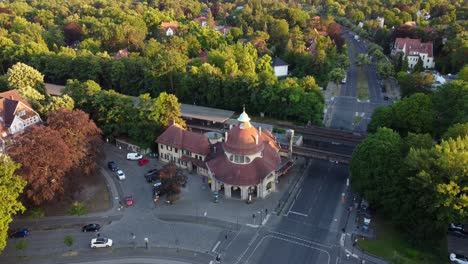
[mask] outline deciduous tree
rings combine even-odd
[[[48,127],[42,126],[32,126],[24,133],[18,137],[14,145],[9,149],[9,153],[13,160],[23,165],[17,172],[26,180],[27,184],[25,193],[27,198],[32,201],[35,205],[39,205],[46,201],[50,201],[63,192],[64,177],[66,173],[72,166],[72,161],[70,155],[70,151],[58,132]]]
[[[16,170],[20,167],[20,164],[13,162],[10,157],[4,155],[0,155],[0,194],[2,198],[2,202],[0,204],[0,253],[5,248],[8,235],[7,235],[9,224],[13,221],[12,216],[20,212],[24,212],[25,209],[21,202],[17,201],[23,190],[26,184],[26,182],[19,175],[15,174]]]
[[[40,72],[33,68],[23,63],[18,62],[9,69],[8,68],[7,76],[8,82],[10,89],[16,89],[21,95],[24,99],[30,102],[44,100],[45,96],[35,89],[37,85],[43,83],[44,77]]]

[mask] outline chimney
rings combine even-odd
[[[11,95],[10,94],[10,99],[13,100],[14,100],[13,96]]]
[[[259,134],[261,137],[262,131],[262,129],[260,125],[259,130]]]
[[[227,142],[228,136],[228,132],[225,132],[225,137],[224,141]]]
[[[258,138],[259,138],[258,134],[256,135],[255,136],[255,142],[257,146],[258,144]]]

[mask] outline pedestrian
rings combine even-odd
[[[225,237],[226,241],[228,237],[226,233]]]
[[[265,209],[265,215],[269,214],[268,213],[268,209],[266,207]]]
[[[101,237],[100,236],[100,233],[97,233],[97,238]]]

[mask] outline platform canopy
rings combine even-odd
[[[208,121],[211,121],[217,123],[223,123],[231,117],[234,113],[234,111],[225,110],[221,109],[206,107],[194,105],[186,104],[181,104],[181,112],[183,119],[188,119],[186,118]]]

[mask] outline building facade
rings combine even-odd
[[[210,141],[207,136],[186,130],[176,124],[172,124],[157,140],[160,161],[173,162],[179,167],[191,171],[195,171],[200,175],[208,177],[212,190],[223,194],[228,198],[237,198],[245,200],[257,197],[264,198],[270,193],[275,191],[278,180],[281,161],[279,153],[280,147],[271,132],[267,129],[257,128],[250,123],[250,119],[244,111],[237,120],[237,124],[232,125],[230,129],[224,134],[224,138]]]
[[[394,56],[400,53],[402,54],[403,58],[407,58],[408,62],[408,67],[411,69],[421,60],[424,69],[431,69],[435,67],[435,63],[433,55],[433,43],[430,42],[426,43],[422,43],[420,39],[400,38],[396,38],[395,42],[390,55]]]
[[[22,99],[18,92],[14,90],[0,93],[0,137],[6,137],[10,135],[15,135],[24,131],[28,127],[35,124],[41,123],[42,121],[38,113],[33,110],[29,103]]]

